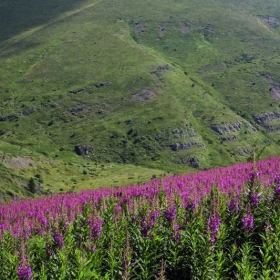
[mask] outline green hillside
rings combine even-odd
[[[107,185],[120,185],[126,183],[137,183],[168,172],[173,173],[226,165],[246,160],[251,153],[253,146],[266,147],[263,156],[278,155],[280,139],[280,34],[280,1],[235,0],[231,1],[214,0],[208,1],[125,0],[67,1],[39,1],[35,3],[24,1],[0,1],[0,147],[2,183],[2,193],[28,194],[25,189],[30,177],[35,177],[47,192],[68,191]],[[18,166],[16,161],[25,162]]]

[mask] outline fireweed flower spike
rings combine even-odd
[[[254,219],[253,215],[252,214],[250,207],[249,208],[248,213],[246,215],[243,219],[242,222],[242,229],[245,231],[251,232],[253,231]]]
[[[30,266],[28,266],[22,267],[20,264],[18,267],[18,276],[19,280],[33,280]]]
[[[59,233],[54,232],[52,236],[53,236],[54,244],[56,246],[61,249],[63,246],[63,239],[62,235],[57,234]]]
[[[22,258],[19,265],[18,266],[18,279],[21,280],[33,280],[32,275],[31,267],[29,265],[27,259],[27,257],[23,257],[25,258]]]
[[[278,184],[275,189],[274,198],[277,199],[278,199],[279,196],[280,198],[280,184]]]
[[[218,214],[215,215],[210,217],[209,226],[211,237],[211,244],[214,245],[215,241],[217,238],[218,234],[221,221],[221,220]]]

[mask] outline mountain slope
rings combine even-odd
[[[180,1],[104,1],[60,2],[50,1],[42,6],[30,8],[28,3],[0,2],[2,17],[0,51],[0,97],[1,143],[9,143],[27,151],[22,157],[32,158],[32,153],[63,162],[82,160],[75,153],[90,161],[100,164],[134,164],[136,171],[142,166],[157,169],[152,174],[159,172],[186,172],[190,169],[224,165],[246,160],[255,145],[267,147],[263,156],[278,155],[280,120],[279,39],[279,3],[275,1],[233,1],[227,2],[216,0],[206,2]],[[14,184],[22,188],[18,181],[26,180],[38,172],[31,169],[21,174]],[[1,154],[7,158],[15,157],[16,153],[2,149]],[[3,161],[2,168],[14,174],[15,170]],[[152,175],[148,172],[146,179]],[[11,24],[14,18],[19,19]]]

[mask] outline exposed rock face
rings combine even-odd
[[[75,90],[71,90],[67,93],[71,94],[74,94],[79,93],[85,90],[85,88],[80,88]]]
[[[88,113],[89,109],[87,105],[85,104],[80,104],[79,106],[73,107],[68,109],[68,113],[72,115],[72,116],[76,116],[83,115],[83,114]]]
[[[205,149],[206,147],[201,138],[201,137],[197,136],[197,133],[195,129],[190,126],[185,125],[184,127],[163,129],[155,136],[155,140],[160,142],[163,149],[167,147],[176,152],[179,151],[188,150],[192,148],[196,148]]]
[[[266,112],[262,114],[258,115],[253,115],[253,118],[257,125],[263,126],[267,131],[268,132],[280,131],[280,124],[272,124],[268,123],[279,119],[280,119],[280,111],[275,111],[277,112]]]
[[[28,116],[35,112],[35,110],[34,109],[30,109],[29,110],[25,110],[21,113],[23,114],[21,115]]]
[[[196,157],[191,158],[189,160],[190,166],[196,169],[201,169],[200,165],[199,164],[199,159]]]
[[[238,153],[239,155],[244,156],[246,153],[247,155],[252,153],[253,149],[249,147],[250,148],[246,148],[242,150],[239,150]]]
[[[156,142],[157,141],[161,141],[173,139],[183,139],[196,138],[197,134],[195,130],[191,127],[181,127],[183,128],[164,129],[159,132],[155,137]]]
[[[279,119],[280,117],[280,111],[275,111],[277,112],[266,112],[262,114],[258,115],[253,115],[253,118],[256,123],[260,125],[262,125],[267,122],[270,122],[276,119]]]
[[[85,145],[76,145],[74,148],[74,149],[76,153],[76,154],[81,156],[84,155],[88,155],[88,154],[93,152],[93,148],[89,147],[91,146]]]
[[[238,119],[235,123],[219,124],[213,124],[210,126],[212,130],[216,132],[221,135],[239,131],[242,129],[242,122],[239,120]]]
[[[221,138],[222,141],[233,141],[237,139],[237,136],[235,135],[232,136],[224,137]]]
[[[111,79],[110,81],[103,82],[98,84],[95,84],[94,87],[99,88],[101,88],[107,86],[112,83]]]
[[[210,32],[213,32],[214,30],[214,28],[209,24],[208,24],[203,28],[206,30]]]
[[[202,142],[189,142],[187,143],[180,143],[170,144],[170,146],[168,147],[170,147],[172,151],[187,150],[191,148],[192,147],[196,147],[204,149],[206,148],[205,144]]]
[[[280,125],[276,125],[264,124],[263,126],[266,130],[266,131],[270,133],[275,131],[279,131],[280,129]]]
[[[8,115],[6,116],[1,116],[0,118],[0,122],[11,120],[13,120],[18,119],[21,115],[24,116],[28,116],[34,113],[36,111],[33,109],[27,109],[21,112],[22,113]]]
[[[45,108],[55,108],[59,106],[59,104],[55,103],[41,103],[41,106]]]
[[[34,188],[35,192],[36,193],[40,193],[38,194],[42,193],[43,189],[43,188],[40,184],[36,183],[38,184],[35,184],[35,190]]]
[[[13,114],[9,115],[0,117],[0,122],[11,120],[17,119],[19,116],[16,114]]]
[[[163,65],[161,65],[156,68],[157,71],[165,72],[168,71],[172,71],[173,69],[167,64]]]

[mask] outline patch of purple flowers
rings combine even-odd
[[[254,222],[254,218],[252,214],[253,213],[249,213],[243,218],[242,223],[242,228],[243,230],[251,232],[253,229]]]
[[[276,200],[280,195],[280,185],[279,183],[276,187],[274,196]]]
[[[214,245],[215,241],[217,238],[219,232],[220,222],[221,224],[221,219],[218,214],[215,215],[210,217],[209,226],[210,231],[211,235],[211,244]]]
[[[18,268],[18,276],[19,280],[33,280],[32,275],[31,267],[28,265],[19,265]]]
[[[56,245],[58,248],[62,248],[63,246],[63,239],[62,235],[61,235],[56,232],[55,231],[52,235],[53,237],[55,247]]]

